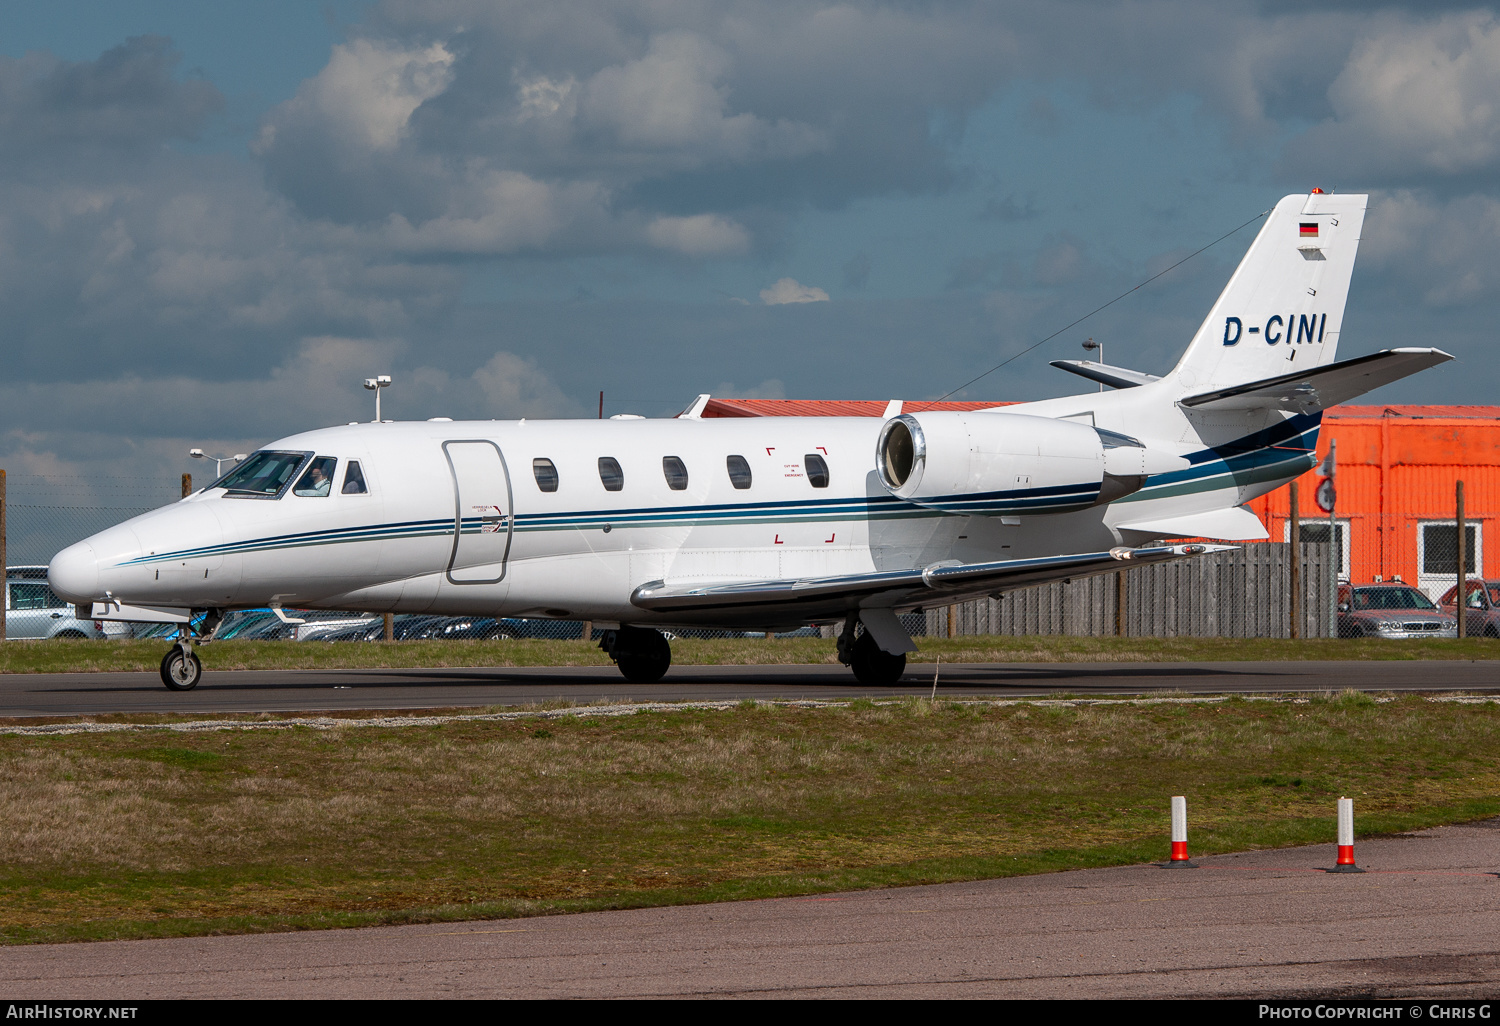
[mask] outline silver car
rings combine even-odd
[[[75,619],[73,608],[53,593],[45,581],[32,578],[7,576],[5,584],[6,640],[61,638],[80,639],[86,638],[97,639],[105,637],[101,625],[96,621]]]
[[[1340,587],[1338,597],[1338,635],[1345,638],[1362,637],[1394,639],[1454,638],[1458,635],[1456,617],[1444,613],[1422,592],[1407,584],[1391,583]]]

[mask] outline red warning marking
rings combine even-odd
[[[834,542],[837,533],[833,533],[828,540],[824,543],[830,543]]]
[[[779,544],[784,544],[780,538],[778,534],[776,534],[774,544],[781,545]]]
[[[774,447],[766,447],[766,451],[769,457],[774,451]]]
[[[825,457],[827,455],[827,451],[826,447],[820,446],[816,446],[817,449],[824,453]]]

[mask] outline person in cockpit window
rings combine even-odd
[[[314,460],[311,466],[298,484],[294,492],[297,496],[328,496],[331,490],[331,473],[333,460],[328,458],[319,458]]]

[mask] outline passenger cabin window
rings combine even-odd
[[[729,455],[726,460],[728,473],[733,487],[740,490],[749,489],[752,483],[752,474],[751,469],[745,457],[738,455]]]
[[[804,459],[804,464],[808,479],[812,486],[816,488],[824,488],[828,487],[830,479],[829,469],[825,460],[817,454],[805,454]]]
[[[540,492],[557,492],[559,481],[559,474],[551,459],[541,458],[534,458],[533,463],[533,474]]]
[[[368,494],[368,489],[359,462],[351,460],[347,466],[344,482],[341,490],[343,494]]]
[[[664,476],[670,489],[675,490],[685,490],[688,486],[688,473],[684,463],[678,456],[667,456],[662,459]]]
[[[624,483],[624,477],[622,468],[616,459],[612,457],[600,457],[597,462],[599,475],[605,490],[613,492],[622,491]]]
[[[283,452],[262,451],[253,454],[210,487],[227,489],[226,497],[276,499],[283,493],[300,467],[313,454],[306,452]]]
[[[330,457],[316,457],[293,489],[295,495],[307,497],[327,497],[330,493],[337,460]]]

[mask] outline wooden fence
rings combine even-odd
[[[1289,543],[1248,543],[1235,550],[1123,571],[1126,585],[1124,632],[1128,636],[1290,637],[1290,547]],[[1112,574],[1069,582],[1038,586],[952,607],[953,634],[1106,636],[1117,634],[1117,575]],[[1330,546],[1324,542],[1300,544],[1301,635],[1306,638],[1328,636],[1331,600],[1329,568]],[[926,634],[945,637],[949,632],[950,606],[926,609]]]

